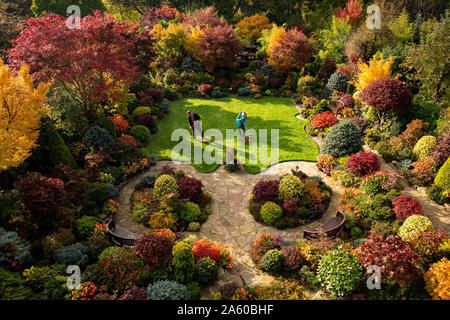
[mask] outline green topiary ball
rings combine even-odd
[[[148,128],[144,126],[140,125],[135,125],[137,126],[133,126],[128,133],[139,141],[143,143],[144,143],[148,140],[150,136],[150,132]]]
[[[160,201],[171,194],[172,194],[177,197],[178,197],[178,185],[175,178],[174,177],[170,175],[165,174],[160,176],[156,179],[153,191],[153,197],[158,200]]]
[[[237,91],[237,95],[240,96],[250,96],[251,92],[251,90],[249,88],[245,87],[243,88],[239,88]]]
[[[284,176],[281,180],[279,184],[279,194],[278,196],[280,200],[282,200],[289,199],[287,200],[297,199],[301,198],[303,193],[303,184],[301,180],[297,177],[291,174]]]
[[[269,201],[268,201],[261,207],[260,214],[261,217],[265,224],[272,225],[282,218],[283,212],[281,207],[277,204],[273,202]]]
[[[264,254],[264,255],[262,259],[262,268],[266,271],[270,273],[277,274],[281,272],[284,266],[284,256],[281,251],[277,249],[273,249],[268,251]]]
[[[199,260],[196,266],[196,274],[198,282],[202,283],[206,283],[211,282],[217,280],[218,274],[218,266],[216,262],[210,258],[206,257]]]
[[[429,157],[433,151],[437,141],[435,137],[433,136],[423,136],[423,137],[419,139],[415,146],[414,145],[413,154],[419,159],[424,159]]]
[[[361,134],[358,128],[352,121],[348,120],[344,120],[339,122],[331,128],[330,133],[325,137],[321,154],[328,154],[336,158],[338,158],[342,156],[349,155],[359,152],[362,148],[363,144]]]
[[[363,269],[356,256],[352,254],[347,250],[341,247],[328,252],[323,256],[319,262],[317,272],[317,276],[322,285],[333,295],[337,297],[342,297],[356,290],[361,284],[364,278]]]
[[[177,281],[165,280],[159,280],[153,284],[149,284],[147,288],[147,298],[150,300],[185,300],[189,299],[190,295],[186,287],[182,284],[175,282]]]
[[[189,223],[199,221],[201,216],[201,211],[199,206],[193,202],[187,201],[180,209],[178,213],[180,218],[184,220]]]
[[[410,215],[403,223],[399,229],[398,235],[405,241],[412,236],[420,232],[424,231],[428,231],[433,229],[433,225],[431,221],[427,217],[420,215]]]
[[[436,176],[434,181],[435,185],[436,185],[441,188],[445,191],[450,190],[450,156],[439,170]]]

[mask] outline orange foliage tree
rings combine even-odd
[[[262,31],[265,30],[271,29],[271,25],[268,18],[266,16],[258,14],[248,17],[243,18],[237,25],[238,31],[238,35],[242,38],[250,41],[251,42],[255,41],[262,36]]]

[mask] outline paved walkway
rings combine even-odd
[[[231,249],[234,259],[234,265],[231,274],[242,279],[245,284],[250,286],[267,284],[274,278],[260,271],[253,263],[249,255],[250,247],[261,232],[268,232],[274,235],[280,235],[284,238],[302,238],[304,229],[315,228],[331,217],[334,216],[344,188],[330,177],[318,171],[313,163],[309,162],[295,161],[278,164],[257,175],[248,174],[244,169],[237,173],[231,173],[225,170],[222,166],[213,173],[201,173],[188,164],[179,164],[175,165],[169,161],[159,161],[148,172],[157,173],[161,167],[168,164],[184,171],[186,175],[200,179],[205,189],[212,194],[212,212],[197,234],[199,238],[205,237],[211,240],[220,242]],[[329,207],[321,218],[307,225],[291,229],[281,230],[261,224],[255,221],[248,211],[248,199],[255,183],[262,179],[278,178],[282,174],[289,173],[297,167],[309,176],[320,176],[332,190],[332,197]],[[425,215],[429,217],[435,226],[450,233],[450,210],[429,200],[423,190],[418,190],[408,187],[403,192],[416,198],[424,208]],[[134,190],[135,185],[142,175],[134,178],[123,188],[119,197],[120,206],[116,218],[116,225],[126,228],[137,233],[142,233],[150,231],[144,225],[133,222],[131,218],[129,199]],[[382,170],[395,171],[389,164],[383,163]]]

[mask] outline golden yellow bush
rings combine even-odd
[[[44,105],[50,85],[41,83],[35,89],[32,77],[29,75],[29,66],[23,66],[15,76],[6,64],[0,59],[0,171],[5,170],[10,167],[16,167],[31,155],[31,150],[35,147],[39,133],[40,119],[48,113],[48,108]]]
[[[157,40],[156,45],[158,55],[163,58],[169,58],[178,56],[182,54],[186,41],[186,37],[185,26],[180,23],[171,23],[166,29],[160,24],[156,24],[152,30]]]
[[[286,29],[284,25],[279,27],[278,26],[274,24],[271,30],[270,35],[268,41],[267,55],[269,56],[269,63],[271,63],[270,58],[271,57],[273,48],[278,45],[280,39],[285,35],[286,31]]]
[[[200,26],[193,27],[191,24],[187,33],[186,38],[185,48],[188,53],[192,54],[198,51],[198,38],[202,35],[204,35],[204,33],[200,27]]]
[[[262,30],[266,30],[271,28],[271,23],[270,25],[269,20],[266,16],[258,14],[248,17],[243,18],[237,25],[238,31],[238,35],[242,38],[250,41],[254,41],[262,36]]]
[[[381,53],[373,56],[373,57],[369,62],[369,64],[363,63],[358,63],[358,67],[361,72],[357,75],[357,79],[351,83],[355,85],[358,90],[361,91],[372,82],[379,79],[391,76],[391,67],[393,63],[393,56],[388,59],[384,59],[383,55]]]
[[[450,300],[450,262],[445,257],[442,260],[436,263],[432,264],[429,270],[425,273],[424,277],[425,283],[425,287],[428,292],[433,300]]]

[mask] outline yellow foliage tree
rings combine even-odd
[[[238,30],[238,34],[241,38],[251,41],[249,42],[253,42],[262,36],[262,30],[266,30],[271,28],[271,23],[270,25],[269,20],[266,16],[258,14],[248,17],[243,18],[237,25]]]
[[[139,12],[138,11],[133,8],[135,7],[120,5],[121,4],[116,4],[115,1],[107,0],[101,0],[108,13],[109,13],[115,18],[118,20],[124,20],[139,21],[140,16],[141,16]]]
[[[192,27],[194,26],[189,26],[189,31],[187,32],[186,39],[185,47],[186,51],[192,55],[193,54],[198,51],[198,38],[202,35],[204,35],[204,33],[200,26]]]
[[[272,56],[273,48],[277,46],[278,45],[280,40],[286,33],[286,29],[284,25],[279,27],[278,26],[274,24],[271,30],[268,42],[267,54],[269,58],[269,63],[272,63],[270,57]]]
[[[48,112],[48,108],[44,105],[50,85],[48,84],[40,83],[37,88],[34,87],[33,80],[29,73],[29,66],[23,66],[20,70],[17,75],[13,74],[7,65],[6,66],[0,58],[0,170],[5,170],[11,167],[16,167],[31,155],[31,150],[35,147],[39,132],[40,119]]]
[[[391,67],[393,63],[393,56],[388,59],[384,59],[383,54],[375,54],[368,64],[364,63],[358,63],[358,67],[361,72],[357,75],[357,79],[351,83],[355,85],[355,86],[360,92],[368,85],[372,82],[379,79],[391,76]]]

